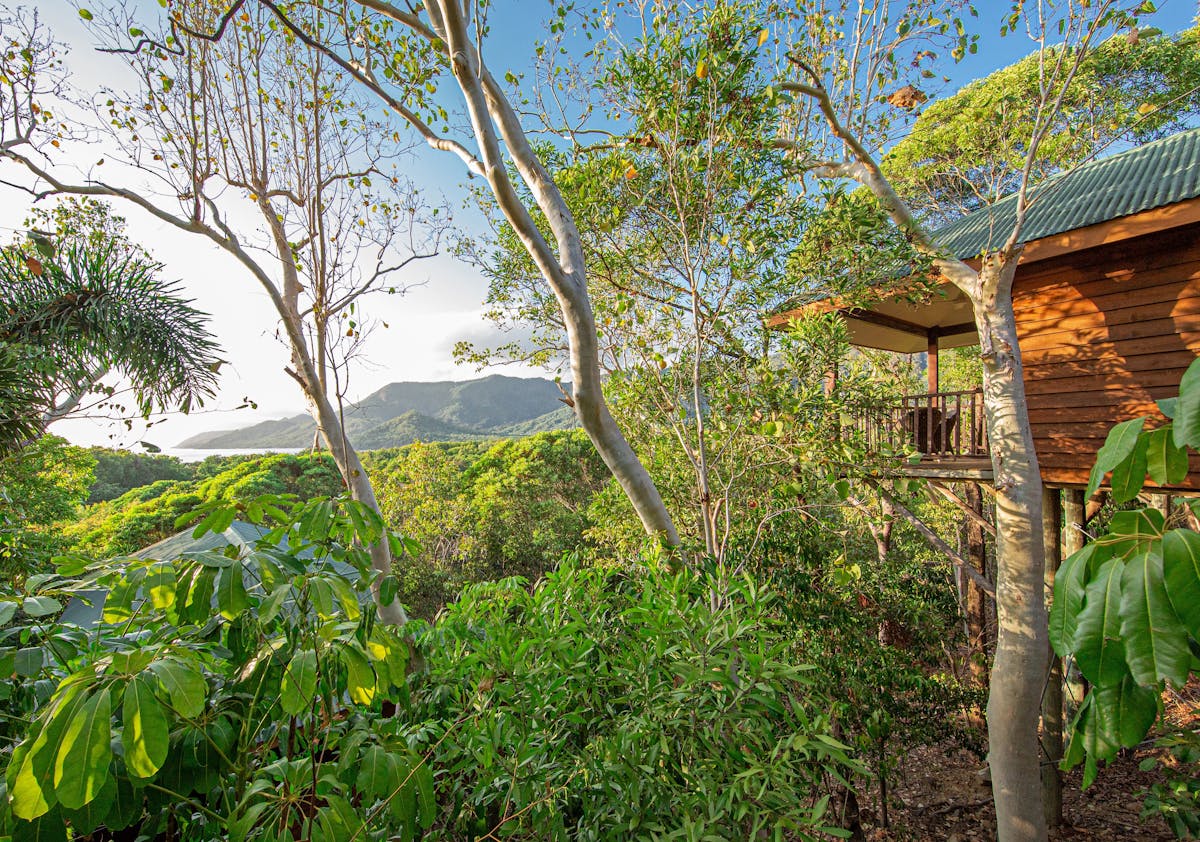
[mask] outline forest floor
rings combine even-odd
[[[866,838],[872,842],[989,842],[995,838],[995,814],[989,784],[982,773],[986,764],[975,754],[953,746],[927,746],[912,752],[902,760],[889,791],[889,829],[878,828],[877,799],[863,799]],[[1093,840],[1109,842],[1169,842],[1176,838],[1161,818],[1139,819],[1147,789],[1164,778],[1160,766],[1143,772],[1138,765],[1148,757],[1165,757],[1167,752],[1145,743],[1135,751],[1122,753],[1113,763],[1102,766],[1095,783],[1086,791],[1080,791],[1082,766],[1064,774],[1063,793],[1064,826],[1051,832],[1050,840]],[[1168,720],[1177,725],[1200,728],[1200,682],[1194,681],[1180,693],[1163,696]]]

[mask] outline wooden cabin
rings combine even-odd
[[[1044,484],[1052,488],[1085,487],[1097,452],[1113,424],[1141,415],[1157,415],[1155,400],[1175,395],[1184,371],[1200,352],[1200,130],[1192,130],[1090,163],[1040,184],[1033,192],[1024,230],[1025,245],[1014,283],[1013,297],[1031,423]],[[908,397],[884,419],[863,420],[878,435],[906,437],[924,458],[905,473],[950,479],[989,481],[991,477],[979,392],[947,393],[938,391],[938,351],[978,343],[970,303],[946,282],[924,302],[914,303],[901,297],[884,298],[863,307],[844,307],[834,300],[819,301],[778,314],[770,322],[778,327],[805,313],[839,311],[846,319],[853,345],[903,353],[928,353],[929,392]],[[957,256],[976,266],[979,254],[999,247],[1012,229],[1016,197],[1011,196],[943,228],[936,236]],[[1194,460],[1191,474],[1174,491],[1200,491],[1200,460]]]

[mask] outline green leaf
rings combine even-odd
[[[1177,529],[1167,533],[1162,540],[1163,576],[1166,592],[1176,616],[1193,639],[1200,640],[1200,535],[1190,530]]]
[[[1147,470],[1152,480],[1160,486],[1177,485],[1186,478],[1189,468],[1187,451],[1175,445],[1170,425],[1152,431],[1146,436],[1147,444]]]
[[[1099,450],[1089,479],[1089,483],[1085,494],[1085,499],[1090,498],[1100,486],[1106,474],[1132,455],[1138,442],[1139,436],[1147,419],[1143,417],[1118,424],[1110,430],[1104,445]]]
[[[271,592],[269,596],[261,602],[257,614],[260,623],[265,625],[273,620],[278,614],[285,600],[292,591],[291,584],[285,583]]]
[[[347,669],[347,689],[352,700],[359,704],[370,705],[376,693],[376,676],[367,659],[366,655],[353,644],[347,644],[341,647],[339,654]]]
[[[22,604],[22,609],[29,617],[41,617],[50,615],[60,610],[62,606],[57,600],[47,596],[31,596],[25,598]]]
[[[391,605],[395,600],[399,591],[399,581],[394,575],[388,574],[381,579],[380,583],[379,596],[381,604],[385,606]]]
[[[58,803],[53,784],[54,760],[64,732],[86,701],[82,684],[77,683],[62,689],[48,707],[40,729],[15,748],[9,762],[6,774],[13,815],[25,820],[32,820],[45,814]]]
[[[1182,378],[1180,384],[1180,392],[1174,408],[1173,427],[1175,444],[1181,448],[1186,446],[1200,450],[1200,357],[1191,363]]]
[[[1103,563],[1086,589],[1084,607],[1080,613],[1074,639],[1076,660],[1085,677],[1098,687],[1115,686],[1128,673],[1123,644],[1120,638],[1120,611],[1122,563],[1117,559],[1109,559]]]
[[[62,809],[63,817],[69,822],[76,839],[83,835],[89,835],[102,826],[106,825],[106,821],[113,809],[114,803],[118,788],[116,778],[110,775],[106,779],[101,789],[94,799],[77,810]]]
[[[1174,419],[1178,398],[1164,398],[1156,401],[1156,405],[1161,413],[1168,419]]]
[[[1154,509],[1139,509],[1141,510],[1119,512],[1113,515],[1109,527],[1109,532],[1094,541],[1099,550],[1117,558],[1128,559],[1150,550],[1151,546],[1161,538],[1165,530],[1165,520],[1161,512]]]
[[[143,810],[143,796],[141,790],[135,790],[131,782],[123,776],[116,780],[116,788],[111,809],[105,820],[106,827],[111,831],[121,830],[129,827],[141,818]]]
[[[56,755],[54,773],[55,793],[63,807],[77,809],[93,800],[107,779],[112,756],[111,747],[111,704],[109,691],[105,688],[92,693],[83,704],[64,732]]]
[[[30,647],[16,651],[13,661],[13,671],[16,675],[27,678],[36,675],[42,668],[44,660],[43,650],[39,647]]]
[[[4,600],[0,602],[0,626],[5,625],[11,621],[15,614],[18,607],[18,603],[14,601]]]
[[[1051,645],[1059,656],[1066,657],[1073,649],[1073,642],[1079,613],[1083,605],[1089,560],[1096,550],[1096,545],[1088,544],[1065,560],[1055,575],[1052,603],[1049,618],[1049,633]]]
[[[192,667],[176,659],[169,658],[152,662],[148,668],[158,678],[169,697],[171,705],[183,718],[193,719],[204,711],[207,694],[207,685],[202,674]]]
[[[1111,760],[1119,748],[1131,748],[1137,746],[1147,734],[1158,714],[1158,694],[1155,689],[1138,686],[1134,678],[1128,676],[1115,686],[1095,689],[1092,712],[1096,719],[1097,745],[1104,747],[1104,753],[1098,759]]]
[[[292,658],[285,671],[281,683],[280,704],[286,714],[296,715],[307,709],[315,695],[317,683],[317,657],[315,651],[307,649],[298,651]]]
[[[318,616],[325,620],[334,617],[334,601],[332,589],[328,581],[321,577],[314,577],[309,580],[309,595]]]
[[[123,622],[131,618],[133,612],[132,607],[135,596],[146,574],[145,568],[139,567],[129,570],[109,588],[109,592],[104,602],[102,617],[104,622],[111,623]]]
[[[146,575],[144,587],[151,604],[155,609],[162,610],[170,608],[174,605],[176,596],[176,575],[174,566],[169,562],[156,562],[151,564]]]
[[[375,799],[387,798],[391,794],[398,779],[395,760],[384,748],[372,744],[364,750],[361,756],[356,784],[359,791]]]
[[[322,577],[328,582],[341,605],[347,619],[356,620],[361,614],[361,609],[358,598],[349,581],[342,576],[334,574]]]
[[[1180,687],[1186,682],[1191,660],[1186,633],[1176,618],[1164,586],[1162,557],[1159,549],[1155,548],[1130,560],[1125,564],[1121,584],[1121,621],[1120,630],[1125,650],[1125,659],[1136,683],[1146,686],[1156,685],[1162,679]]]
[[[149,778],[155,775],[166,760],[169,742],[167,719],[149,681],[140,674],[127,684],[123,702],[123,723],[122,742],[126,767],[134,777]]]
[[[56,812],[41,817],[31,822],[16,822],[12,830],[11,842],[66,842],[66,823],[62,815]]]
[[[433,824],[437,817],[437,808],[435,796],[433,775],[427,763],[422,759],[412,773],[416,783],[418,792],[418,820],[422,828],[428,830]]]
[[[93,15],[88,9],[84,8],[80,8],[78,11],[80,17],[86,21],[93,21]]]
[[[244,573],[242,564],[236,563],[228,567],[223,568],[220,572],[219,584],[216,591],[217,603],[220,614],[227,619],[233,620],[249,607],[249,601],[243,578]]]
[[[1148,442],[1146,436],[1138,436],[1131,454],[1112,469],[1111,484],[1114,502],[1123,503],[1135,498],[1144,486],[1148,467],[1147,446]]]

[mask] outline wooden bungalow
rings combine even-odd
[[[1044,484],[1050,488],[1084,488],[1097,452],[1112,425],[1135,416],[1157,413],[1156,400],[1177,394],[1180,377],[1200,351],[1200,131],[1194,129],[1088,164],[1044,182],[1034,190],[1024,229],[1025,245],[1015,279],[1013,297],[1031,423]],[[903,297],[886,297],[863,307],[844,307],[836,301],[820,301],[775,315],[771,324],[782,325],[804,313],[838,311],[845,317],[853,345],[905,353],[928,353],[929,392],[908,397],[882,418],[862,419],[876,436],[900,436],[923,455],[920,463],[903,469],[905,473],[955,480],[990,481],[991,474],[983,421],[981,392],[939,392],[938,351],[978,343],[970,303],[947,282],[925,301],[915,303]],[[1001,246],[1012,227],[1016,198],[1011,196],[942,228],[937,237],[957,256],[976,266],[979,253]],[[1164,492],[1200,492],[1199,459],[1184,482]]]

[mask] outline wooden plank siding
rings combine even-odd
[[[1112,425],[1139,415],[1150,415],[1163,422],[1153,401],[1178,394],[1179,379],[1200,350],[1200,222],[1023,265],[1018,271],[1012,296],[1023,360],[1031,426],[1044,482],[1057,487],[1085,485],[1096,453]],[[1177,490],[1200,490],[1200,458],[1193,458],[1189,476]]]

